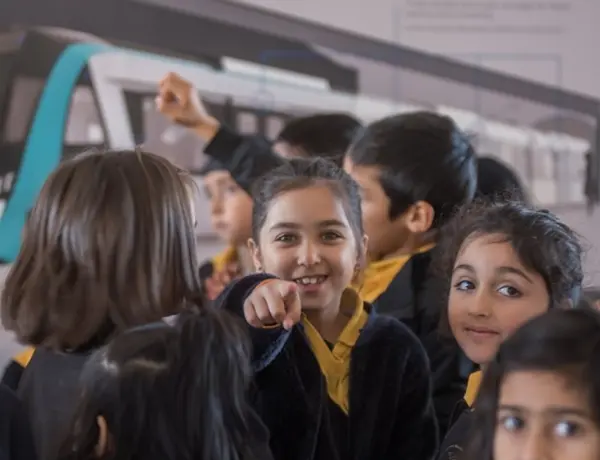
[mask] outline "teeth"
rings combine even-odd
[[[325,278],[324,276],[318,276],[316,277],[305,277],[299,278],[295,280],[296,283],[302,285],[310,285],[319,284],[323,282]]]

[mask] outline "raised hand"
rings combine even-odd
[[[219,126],[219,122],[209,114],[201,100],[197,91],[192,84],[177,74],[173,73],[169,73],[160,81],[156,104],[157,110],[175,123],[197,130],[202,137],[209,137],[215,133]]]

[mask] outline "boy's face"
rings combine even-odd
[[[235,182],[229,172],[222,170],[210,172],[203,177],[204,188],[211,205],[211,222],[214,229],[221,238],[229,244],[234,246],[245,245],[251,234],[252,209],[253,205],[251,197]]]
[[[389,219],[390,200],[384,191],[379,180],[380,170],[377,166],[368,166],[356,165],[347,156],[344,160],[344,169],[360,185],[362,200],[362,212],[363,226],[365,233],[368,237],[368,253],[371,260],[377,260],[395,253],[404,246],[409,236],[409,231],[405,222],[405,213],[393,220]]]

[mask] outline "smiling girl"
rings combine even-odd
[[[224,306],[246,318],[253,344],[256,392],[255,407],[271,433],[271,449],[276,460],[357,460],[388,459],[423,460],[431,458],[437,446],[435,421],[431,400],[431,384],[426,355],[417,338],[401,323],[393,318],[376,315],[349,286],[364,264],[366,240],[362,230],[360,197],[356,183],[342,170],[326,160],[294,160],[265,177],[258,185],[254,194],[253,235],[250,245],[257,271],[265,272],[243,278],[223,293],[220,300]]]
[[[452,335],[468,359],[484,371],[486,366],[494,357],[501,343],[524,323],[552,308],[569,307],[577,304],[583,276],[581,264],[582,249],[574,232],[549,212],[531,209],[521,204],[508,202],[491,205],[476,203],[461,210],[443,234],[440,253],[446,257],[439,262],[448,282],[448,307],[442,319],[442,328]],[[471,375],[464,402],[457,410],[458,417],[442,443],[440,459],[453,459],[463,448],[471,421],[471,406],[476,395],[482,374],[480,370]]]

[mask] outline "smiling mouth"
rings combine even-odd
[[[464,330],[471,335],[473,335],[477,337],[492,337],[497,336],[500,334],[499,333],[493,330],[487,328],[473,327],[465,327]]]
[[[307,276],[294,279],[293,281],[297,284],[301,286],[310,286],[322,284],[327,278],[327,276],[323,275],[318,275],[316,276]]]

